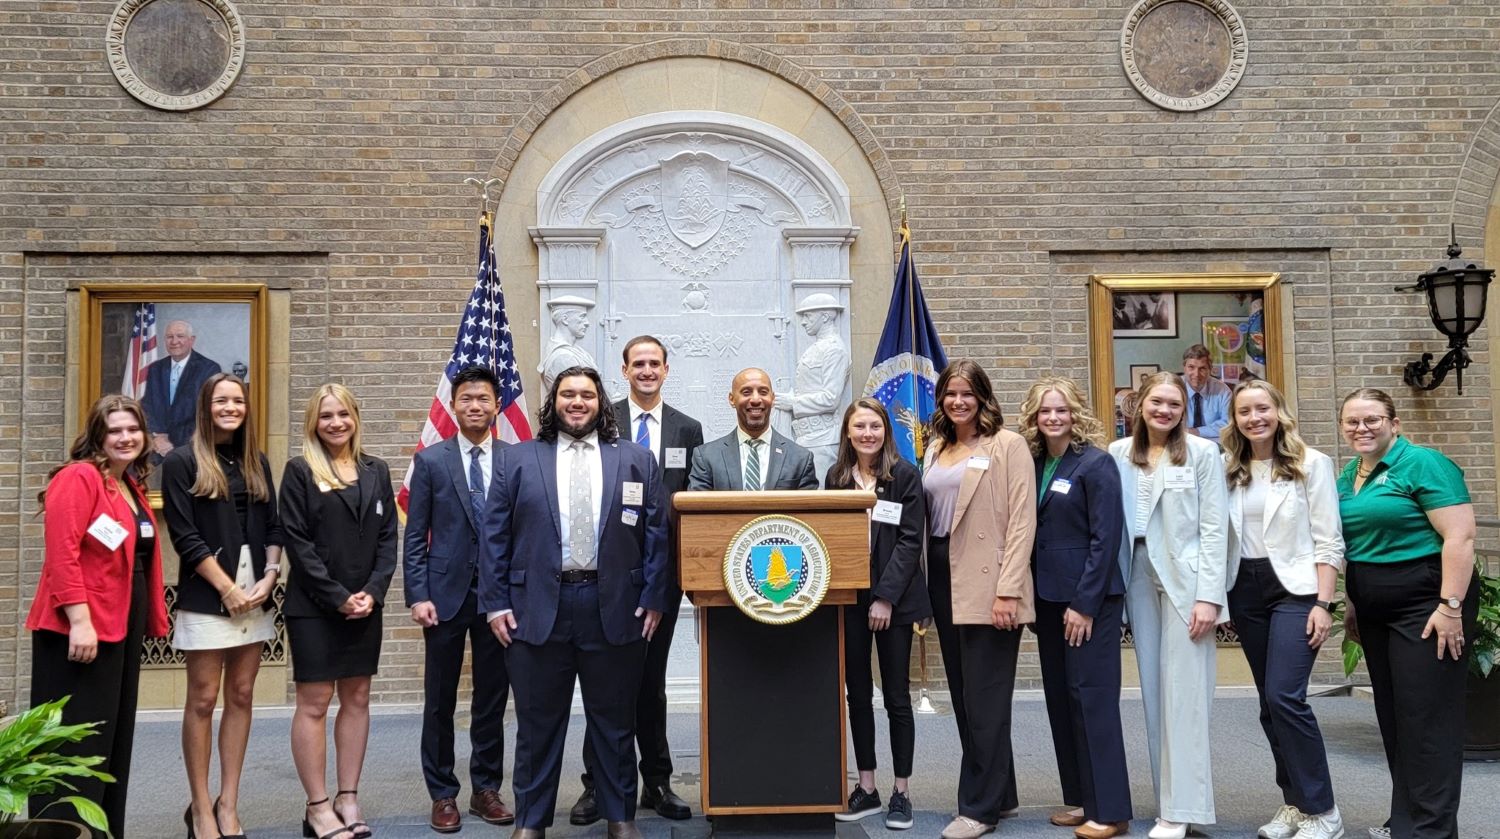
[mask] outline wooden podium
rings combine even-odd
[[[857,591],[870,587],[868,510],[877,501],[873,493],[860,491],[679,492],[675,495],[680,585],[694,604],[698,620],[700,667],[702,810],[709,815],[832,814],[846,807],[846,707],[843,660],[843,605],[855,603]],[[831,572],[826,596],[812,613],[792,623],[773,625],[750,618],[736,606],[725,586],[726,551],[742,528],[758,518],[772,515],[794,517],[817,533],[826,549]]]

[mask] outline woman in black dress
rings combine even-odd
[[[296,710],[291,733],[293,759],[308,798],[303,835],[320,839],[348,839],[372,835],[360,812],[357,790],[369,733],[369,691],[372,674],[377,673],[382,634],[382,605],[397,563],[397,530],[395,501],[387,463],[361,451],[359,409],[353,393],[338,383],[322,385],[311,398],[304,417],[304,454],[287,462],[280,496],[283,527],[290,568],[285,609],[296,686]],[[337,792],[331,801],[326,788],[326,711],[336,691],[341,705],[335,725]]]
[[[243,837],[237,802],[251,724],[255,684],[264,644],[277,636],[269,601],[279,575],[283,541],[269,461],[260,449],[246,383],[232,374],[220,373],[209,378],[198,393],[194,435],[190,445],[175,447],[162,463],[164,512],[180,568],[173,645],[184,653],[189,681],[181,738],[192,803],[185,815],[189,837],[204,839]],[[212,796],[209,790],[215,708],[222,694],[224,705],[219,731],[220,795]]]

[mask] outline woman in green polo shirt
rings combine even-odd
[[[1393,399],[1383,391],[1364,387],[1345,396],[1340,413],[1341,430],[1356,456],[1340,473],[1338,485],[1346,551],[1348,604],[1345,628],[1364,648],[1381,733],[1392,777],[1391,836],[1416,839],[1457,836],[1465,707],[1465,633],[1472,632],[1477,610],[1474,550],[1475,518],[1461,470],[1441,452],[1413,444],[1401,437]]]

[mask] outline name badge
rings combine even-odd
[[[1195,485],[1195,476],[1190,466],[1170,466],[1165,469],[1164,478],[1165,488],[1172,490],[1193,489]]]
[[[325,481],[319,480],[317,483],[317,487],[321,492],[326,493],[330,492],[332,489],[331,485]]]
[[[876,502],[872,516],[874,521],[882,523],[899,525],[904,505],[901,503],[881,500]]]
[[[375,513],[378,517],[383,515],[383,503],[381,500],[377,500],[377,503],[375,507]]]
[[[687,468],[687,456],[685,447],[669,447],[665,449],[664,458],[664,468]]]
[[[101,514],[87,529],[87,533],[95,538],[110,551],[117,549],[128,535],[128,531],[119,523],[105,514]]]
[[[154,538],[154,528],[152,524],[148,522],[141,522],[139,528],[139,538]]]
[[[1066,495],[1071,491],[1071,480],[1060,478],[1055,478],[1050,486],[1051,491],[1061,494]]]
[[[621,519],[624,526],[632,527],[636,526],[639,516],[637,511],[630,509],[626,509],[622,511]]]
[[[643,484],[640,482],[625,481],[622,487],[622,504],[627,505],[641,506],[644,502],[643,495]]]
[[[987,456],[971,456],[967,462],[967,469],[988,470],[990,463],[990,458]]]

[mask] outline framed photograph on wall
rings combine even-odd
[[[161,284],[86,284],[80,289],[79,410],[81,416],[103,394],[120,393],[141,401],[148,422],[148,445],[154,449],[153,462],[157,463],[174,448],[189,444],[195,427],[198,390],[208,378],[220,372],[232,373],[247,381],[253,406],[264,412],[267,398],[267,287],[260,284]],[[149,481],[154,503],[159,503],[159,473],[153,473]],[[259,443],[264,449],[268,422],[258,422]]]
[[[1114,338],[1176,338],[1178,333],[1177,318],[1176,294],[1172,292],[1115,292],[1112,298],[1111,320]]]
[[[1133,364],[1129,366],[1129,380],[1131,389],[1138,389],[1146,377],[1152,375],[1161,371],[1160,366],[1155,364]]]

